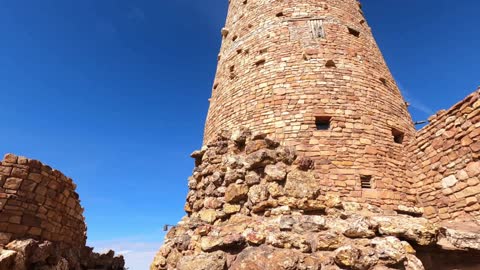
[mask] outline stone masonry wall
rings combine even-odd
[[[8,153],[0,164],[0,246],[16,239],[29,238],[52,241],[75,247],[85,246],[86,238],[86,227],[83,215],[83,209],[80,204],[79,195],[75,192],[76,186],[71,179],[67,177],[60,172],[38,161],[16,156]]]
[[[415,130],[403,99],[375,41],[358,2],[354,0],[284,0],[230,0],[226,24],[222,32],[223,38],[205,131],[204,143],[208,144],[219,130],[245,126],[256,132],[266,133],[285,146],[294,146],[298,152],[311,158],[315,163],[316,178],[319,185],[332,192],[354,201],[374,203],[386,207],[402,204],[412,205],[416,198],[408,186],[405,146],[414,138]],[[361,176],[371,177],[373,188],[361,188]],[[330,127],[326,130],[317,130],[316,122],[330,120]],[[403,142],[395,143],[393,133],[399,134]]]
[[[479,220],[480,214],[480,89],[447,111],[441,111],[430,119],[431,123],[417,133],[417,138],[409,147],[411,170],[412,188],[416,190],[419,203],[425,208],[425,215],[429,218],[436,221],[444,220],[465,219]]]
[[[185,208],[188,214],[177,225],[172,227],[151,266],[151,270],[304,270],[339,270],[343,269],[360,270],[428,270],[479,269],[480,261],[480,231],[475,223],[468,226],[451,224],[439,227],[424,218],[418,217],[419,210],[403,208],[399,211],[385,210],[370,204],[350,202],[333,194],[323,193],[314,176],[313,162],[310,158],[297,155],[293,147],[285,147],[265,135],[249,132],[246,128],[230,132],[222,131],[217,138],[192,155],[195,160],[195,169],[188,182],[189,191]]]

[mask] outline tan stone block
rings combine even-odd
[[[467,166],[465,170],[470,177],[472,177],[476,176],[480,174],[480,161],[476,161],[478,162],[470,162]]]
[[[18,190],[20,188],[20,184],[21,186],[23,180],[19,178],[10,177],[12,178],[7,178],[3,186],[6,189]]]
[[[467,184],[470,186],[475,186],[479,184],[480,184],[480,179],[478,177],[475,177],[471,178],[467,180]],[[479,192],[480,194],[480,190],[479,188]]]
[[[11,175],[12,167],[5,166],[1,166],[0,164],[0,175],[6,176],[10,176]]]
[[[478,201],[479,200],[475,197],[469,197],[467,198],[466,199],[466,204],[467,206],[471,206],[477,203]]]
[[[33,181],[37,183],[40,183],[42,180],[43,176],[41,174],[35,173],[31,173],[28,175],[28,179]]]
[[[22,168],[19,168],[15,167],[12,169],[11,176],[20,178],[24,179],[28,177],[28,171],[26,169]]]
[[[17,163],[18,157],[16,155],[9,153],[7,153],[4,157],[3,161],[9,163]]]

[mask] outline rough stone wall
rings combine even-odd
[[[479,89],[447,111],[441,111],[430,119],[430,124],[425,127],[417,133],[417,138],[408,148],[411,170],[410,175],[413,189],[417,192],[418,200],[425,209],[425,215],[434,221],[458,219],[468,219],[479,220],[480,216],[480,97],[480,89]]]
[[[15,156],[8,153],[0,164],[0,246],[7,243],[11,240],[26,238],[56,242],[69,246],[85,246],[86,238],[86,227],[83,215],[83,209],[80,204],[79,197],[75,191],[76,187],[72,180],[56,170],[35,160]]]
[[[207,145],[218,130],[245,126],[255,131],[268,134],[285,146],[295,146],[298,151],[314,160],[317,180],[324,192],[334,192],[353,201],[367,201],[386,207],[402,203],[409,205],[416,199],[407,185],[404,145],[413,140],[415,130],[403,99],[378,48],[358,2],[354,0],[290,0],[286,1],[266,0],[231,0],[226,25],[222,31],[223,39],[206,127],[204,140]],[[330,117],[331,123],[329,130],[317,130],[315,120]],[[360,175],[371,176],[374,188],[362,189],[360,182]],[[404,134],[403,145],[394,142],[392,132],[393,128]]]
[[[315,180],[312,160],[306,157],[298,156],[292,147],[284,147],[272,139],[258,133],[252,134],[245,129],[232,132],[223,132],[206,146],[192,154],[195,159],[195,169],[188,183],[190,189],[185,209],[189,214],[170,230],[150,269],[155,270],[223,270],[227,269],[244,270],[338,270],[342,269],[363,270],[399,270],[478,269],[480,254],[480,230],[475,223],[458,227],[454,224],[437,226],[424,218],[415,217],[419,212],[413,209],[404,208],[400,211],[384,210],[371,204],[351,202],[337,196],[321,193],[318,184]]]

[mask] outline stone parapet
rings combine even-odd
[[[409,170],[412,188],[417,194],[418,202],[424,207],[426,216],[435,221],[460,219],[475,220],[480,220],[480,92],[480,88],[447,111],[441,111],[430,118],[430,124],[417,132],[416,139],[408,147],[410,169]]]

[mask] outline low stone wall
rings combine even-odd
[[[40,240],[47,240],[63,244],[67,246],[85,246],[86,238],[86,227],[83,215],[83,209],[80,204],[79,195],[75,192],[76,186],[71,179],[39,161],[16,156],[12,154],[6,154],[0,166],[0,246],[5,244],[14,239],[29,238]]]
[[[447,111],[441,111],[430,119],[431,123],[418,132],[415,142],[409,146],[411,168],[409,173],[412,183],[412,189],[416,191],[419,203],[424,207],[426,216],[434,221],[461,219],[478,219],[480,214],[480,111],[479,89]]]

